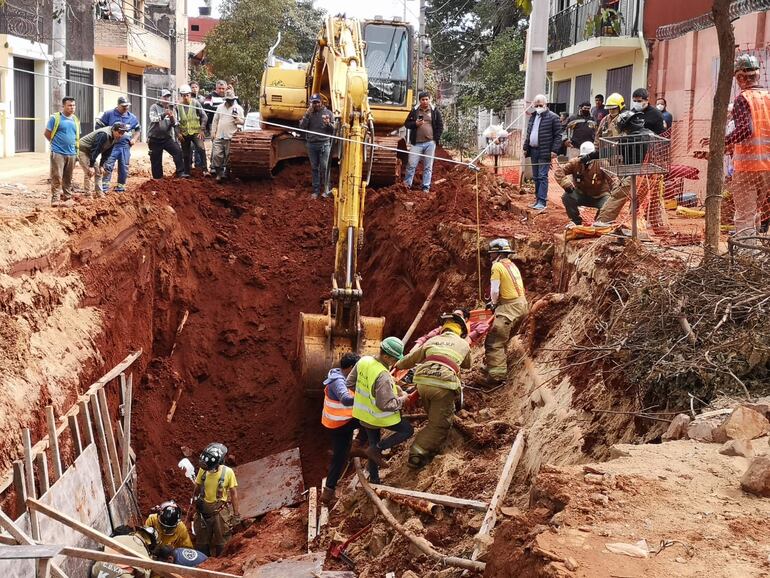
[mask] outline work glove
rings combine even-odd
[[[402,407],[403,412],[408,414],[413,412],[417,409],[419,402],[420,397],[418,391],[415,390],[407,396],[405,401]]]
[[[574,193],[575,189],[576,188],[569,186],[571,187],[565,188],[565,193],[570,194]]]
[[[494,311],[496,307],[496,304],[495,304],[490,301],[485,304],[485,309],[487,310]]]

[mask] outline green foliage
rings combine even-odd
[[[248,106],[257,107],[259,99],[259,86],[268,50],[275,43],[279,30],[282,35],[281,43],[276,51],[277,56],[307,61],[311,56],[324,14],[322,10],[314,8],[310,0],[224,0],[220,8],[221,13],[220,24],[206,36],[207,62],[216,77],[224,79],[233,84],[241,102]]]
[[[441,107],[442,115],[444,119],[445,130],[442,134],[442,144],[446,147],[456,150],[460,155],[460,160],[470,152],[476,150],[477,146],[477,129],[474,116],[470,113],[463,111],[456,106]]]
[[[209,69],[206,65],[197,65],[190,68],[190,82],[197,82],[200,89],[200,94],[205,94],[214,90],[217,77]]]

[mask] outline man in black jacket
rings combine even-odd
[[[410,141],[411,145],[406,175],[404,181],[407,187],[411,187],[417,167],[422,157],[423,161],[422,191],[426,193],[430,190],[433,162],[436,150],[443,132],[443,120],[439,109],[431,104],[429,92],[419,92],[419,105],[412,109],[406,119],[404,125],[410,132]]]
[[[644,127],[650,130],[658,136],[665,131],[665,125],[662,112],[655,107],[650,105],[649,100],[649,92],[644,88],[639,88],[634,91],[632,97],[633,103],[630,110],[641,113],[644,119]]]
[[[590,102],[585,101],[581,104],[577,115],[571,116],[567,122],[566,131],[567,129],[567,136],[566,143],[567,147],[579,149],[584,142],[594,142],[597,124],[594,120],[590,113],[591,107]]]
[[[523,144],[524,155],[531,159],[536,198],[535,203],[529,207],[539,211],[545,209],[547,204],[548,184],[548,172],[551,165],[551,159],[556,157],[562,142],[562,128],[559,116],[548,109],[546,105],[547,101],[545,95],[537,95],[533,100],[534,113],[529,119],[526,137]]]

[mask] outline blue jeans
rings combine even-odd
[[[194,146],[194,164],[195,168],[201,168],[205,173],[207,170],[207,159],[206,154],[205,143],[204,139],[200,139],[200,147]]]
[[[548,174],[550,167],[550,152],[547,160],[543,161],[539,160],[540,157],[538,148],[530,148],[530,155],[532,166],[533,178],[535,185],[536,202],[547,205],[548,187]]]
[[[128,173],[128,168],[130,160],[130,146],[128,141],[120,141],[114,144],[111,154],[104,164],[104,172],[102,181],[105,188],[109,187],[112,173],[116,163],[118,164],[118,184],[125,185],[127,181]]]
[[[416,169],[421,159],[423,160],[423,165],[422,188],[429,188],[431,183],[433,159],[436,149],[436,144],[433,140],[426,142],[412,145],[409,152],[408,164],[406,174],[404,181],[407,186],[411,187],[415,175]],[[417,156],[421,154],[428,157]]]
[[[331,141],[325,142],[307,142],[307,149],[312,171],[312,182],[313,194],[317,194],[328,192],[327,172],[331,146]],[[323,185],[323,191],[320,189]]]

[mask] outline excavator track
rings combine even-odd
[[[406,153],[406,147],[404,139],[400,137],[376,137],[375,143],[389,148],[374,148],[374,156],[371,177],[369,183],[370,186],[388,186],[398,182],[401,176],[402,158],[403,154],[399,151]],[[398,151],[391,149],[400,149]]]
[[[231,141],[229,159],[230,170],[233,176],[240,178],[269,178],[276,163],[274,151],[273,140],[278,133],[275,131],[263,130],[251,132],[237,132]]]

